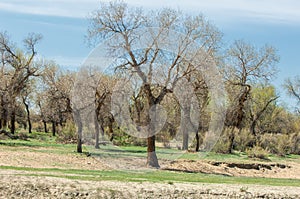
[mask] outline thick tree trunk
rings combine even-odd
[[[6,123],[8,123],[7,120],[8,122],[7,118],[8,117],[4,118],[3,117],[2,123],[3,121],[2,125],[3,123],[2,128],[5,128],[3,129],[7,128],[8,124]]]
[[[196,139],[196,146],[195,151],[198,152],[199,152],[200,144],[200,140],[199,133],[200,132],[196,131],[196,137],[195,135]]]
[[[16,130],[15,122],[15,118],[16,120],[15,115],[15,110],[12,110],[11,117],[11,124],[10,131],[11,129],[11,134],[15,134],[15,128]]]
[[[189,140],[189,132],[186,130],[184,130],[183,135],[183,141],[182,150],[188,150],[188,146],[189,142],[188,144]]]
[[[256,132],[255,127],[256,129],[257,120],[256,120],[252,121],[252,122],[250,126],[250,131],[252,135],[256,137]]]
[[[108,127],[108,132],[110,136],[110,140],[112,143],[114,136],[113,125],[114,119],[111,119],[110,117]]]
[[[54,121],[52,121],[52,135],[55,136],[56,136],[56,122]]]
[[[95,148],[97,149],[101,148],[99,146],[99,138],[100,130],[98,121],[97,114],[96,116],[97,112],[94,117],[95,132]]]
[[[235,134],[234,130],[235,132],[235,127],[232,127],[232,130],[230,131],[229,138],[229,143],[227,151],[227,153],[232,154],[234,145]]]
[[[74,119],[77,125],[77,151],[78,153],[82,153],[83,152],[82,149],[82,135],[83,127],[81,117],[79,110],[74,109]]]
[[[43,122],[44,128],[44,132],[47,133],[48,133],[47,124],[48,123],[44,120],[41,122]]]
[[[190,115],[191,113],[191,105],[189,100],[187,100],[191,98],[187,97],[184,101],[183,104],[184,102],[181,113],[182,114],[181,121],[181,131],[183,135],[182,135],[183,137],[182,150],[188,150],[189,144],[189,133],[196,130],[193,125],[191,121]]]
[[[7,127],[8,116],[7,103],[5,101],[5,97],[3,96],[1,96],[1,110],[2,108],[1,113],[2,111],[1,116],[1,129],[6,129]]]
[[[147,147],[147,166],[151,167],[158,168],[160,167],[158,161],[156,154],[155,145],[155,136],[150,136],[152,137],[147,138],[147,142],[148,146]]]
[[[28,129],[28,132],[31,133],[32,133],[32,127],[30,115],[29,105],[27,104],[25,100],[23,100],[23,102],[25,106],[27,114]]]
[[[83,152],[82,147],[82,125],[79,125],[78,128],[78,132],[77,147],[77,151],[78,153],[82,153]]]

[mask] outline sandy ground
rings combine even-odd
[[[70,180],[58,177],[45,177],[33,176],[34,172],[28,172],[27,176],[25,171],[9,170],[0,170],[0,198],[88,198],[296,198],[300,198],[300,187],[288,187],[245,185],[214,184],[192,183],[193,184],[181,183],[119,182],[113,181],[97,181],[97,182],[78,180]],[[47,153],[47,149],[43,148],[30,148],[24,147],[17,150],[11,147],[9,151],[4,147],[0,145],[0,165],[5,166],[16,166],[21,167],[44,168],[81,169],[103,170],[112,169],[138,169],[145,164],[145,160],[141,158],[106,158],[101,160],[91,156],[72,154]],[[293,178],[300,179],[300,167],[299,163],[289,162],[282,164],[267,163],[246,165],[232,164],[221,162],[209,162],[186,160],[177,160],[175,161],[161,161],[161,169],[189,172],[197,172],[218,174],[232,176],[247,176],[281,178]]]
[[[95,182],[87,181],[70,180],[61,178],[25,176],[18,176],[18,171],[9,170],[3,171],[0,170],[1,179],[0,180],[0,198],[85,198],[150,198],[171,198],[243,198],[291,198],[296,199],[300,197],[300,187],[281,187],[269,186],[247,185],[235,185],[192,183],[188,184],[184,183],[178,183],[170,184],[166,183],[134,182],[99,181]]]

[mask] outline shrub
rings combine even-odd
[[[291,139],[289,135],[283,134],[264,134],[266,135],[262,135],[259,144],[260,146],[271,153],[281,156],[284,156],[292,152],[294,147],[293,141]]]
[[[61,131],[58,132],[57,135],[56,141],[62,143],[76,143],[77,141],[76,125],[71,121],[67,121],[66,123],[61,130]]]
[[[230,129],[226,129],[220,137],[216,144],[215,145],[212,151],[217,153],[221,153],[226,154],[230,151],[228,151],[230,143],[229,140],[229,133]]]
[[[268,152],[264,149],[262,147],[255,145],[257,146],[255,146],[252,148],[247,149],[246,152],[247,156],[250,158],[256,158],[261,159],[268,160]]]
[[[294,154],[300,155],[300,133],[296,133],[290,136],[292,137],[290,138],[292,147],[291,149],[291,153]]]
[[[240,151],[245,152],[247,148],[250,148],[248,147],[253,146],[256,138],[247,130],[244,129],[236,135],[235,139],[236,149]]]
[[[290,140],[288,135],[280,135],[276,136],[278,137],[278,144],[277,151],[277,155],[284,156],[291,153],[292,149],[292,145],[291,140]]]
[[[278,152],[277,139],[276,134],[264,134],[260,136],[259,145],[260,146],[266,150],[273,154],[277,154]]]

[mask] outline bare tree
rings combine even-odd
[[[32,80],[28,82],[28,86],[22,90],[21,96],[22,102],[25,107],[25,109],[27,116],[28,132],[31,133],[32,133],[32,129],[31,114],[30,108],[31,108],[33,100],[32,101],[32,96],[35,85],[35,82]]]
[[[275,66],[279,59],[276,54],[276,50],[271,46],[266,45],[260,49],[256,49],[254,46],[243,41],[240,40],[235,42],[227,52],[226,55],[226,65],[224,68],[224,73],[227,83],[229,89],[228,91],[231,95],[231,106],[227,114],[227,118],[226,122],[228,126],[233,127],[229,136],[230,144],[228,150],[229,153],[231,153],[233,148],[234,138],[234,128],[242,129],[245,116],[245,106],[251,95],[252,84],[263,83],[268,82],[271,77],[277,72]]]
[[[30,77],[36,76],[38,75],[38,71],[41,67],[41,65],[33,61],[37,53],[35,48],[37,43],[41,40],[42,36],[38,34],[31,33],[23,40],[25,48],[26,49],[22,50],[18,49],[15,44],[11,42],[9,37],[6,32],[0,32],[0,40],[1,66],[1,86],[0,90],[1,94],[2,124],[1,123],[2,128],[7,127],[7,121],[10,116],[10,127],[11,133],[15,133],[15,121],[16,115],[15,111],[16,99],[21,93],[22,89],[26,88],[28,84]]]
[[[298,76],[297,76],[293,79],[289,78],[285,80],[285,82],[284,86],[287,91],[288,94],[293,97],[297,100],[298,104],[300,104],[300,77]],[[298,113],[300,113],[300,109],[299,108],[297,109]]]
[[[116,54],[120,57],[120,61],[115,64],[115,70],[121,71],[129,76],[134,76],[138,78],[142,84],[140,88],[141,92],[145,97],[145,106],[148,110],[145,116],[145,124],[148,125],[147,152],[148,152],[147,165],[153,167],[159,167],[155,147],[155,127],[151,121],[150,113],[150,108],[160,104],[164,98],[168,93],[172,93],[176,83],[189,74],[196,70],[196,66],[186,60],[190,58],[198,59],[198,65],[205,58],[201,57],[203,51],[210,55],[214,53],[221,35],[216,28],[209,24],[202,15],[194,16],[183,15],[180,11],[169,9],[158,10],[147,13],[140,8],[129,8],[126,3],[115,1],[117,2],[101,3],[100,8],[91,14],[91,24],[88,30],[88,41],[98,40],[102,41],[112,36],[116,36],[114,40],[109,45],[111,55]],[[164,51],[165,46],[172,46],[171,52]],[[143,49],[136,49],[134,48],[143,42]],[[176,35],[171,35],[175,32],[179,33]]]
[[[101,131],[102,140],[104,141],[104,129],[105,125],[108,126],[110,137],[110,141],[112,141],[114,136],[113,133],[113,128],[114,118],[111,112],[111,98],[113,90],[114,85],[116,81],[116,79],[117,78],[108,76],[96,71],[93,71],[92,73],[94,77],[95,81],[94,86],[95,84],[95,89],[94,87],[95,93],[95,125],[95,148],[99,148],[99,136]]]
[[[59,125],[63,125],[67,120],[72,118],[71,95],[71,91],[73,87],[75,76],[75,74],[70,72],[65,72],[61,71],[57,65],[53,62],[45,62],[45,68],[41,77],[43,82],[42,95],[44,99],[39,98],[39,102],[36,103],[40,106],[40,112],[43,116],[43,120],[48,120],[52,125],[52,131],[54,137],[57,131],[56,127]]]

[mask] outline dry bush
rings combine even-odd
[[[293,146],[292,148],[292,143],[290,137],[289,139],[289,135],[278,135],[278,144],[277,155],[284,156],[291,153]]]
[[[57,134],[57,136],[56,141],[60,143],[77,143],[77,136],[76,125],[71,121],[67,121],[65,125],[63,127]]]
[[[278,144],[277,135],[275,134],[264,134],[260,136],[259,145],[260,146],[266,150],[273,154],[277,154],[278,152]]]
[[[224,131],[215,145],[212,151],[218,153],[226,154],[228,153],[228,149],[230,144],[229,139],[229,134],[231,130],[229,129],[225,129]]]
[[[292,147],[291,152],[293,154],[295,154],[300,155],[300,133],[294,133],[296,134],[292,134],[290,137],[292,138],[290,138]]]
[[[250,148],[246,150],[246,154],[247,154],[249,158],[256,158],[266,160],[268,160],[268,151],[267,151],[261,147],[256,145],[257,146],[255,146],[252,148]]]
[[[254,145],[255,141],[256,138],[248,131],[248,130],[244,129],[238,133],[235,138],[236,149],[240,151],[245,152],[248,147],[249,149],[249,147]]]
[[[293,151],[294,145],[289,135],[283,134],[264,134],[263,136],[262,134],[259,144],[260,146],[271,153],[281,156],[284,156],[291,153]]]

